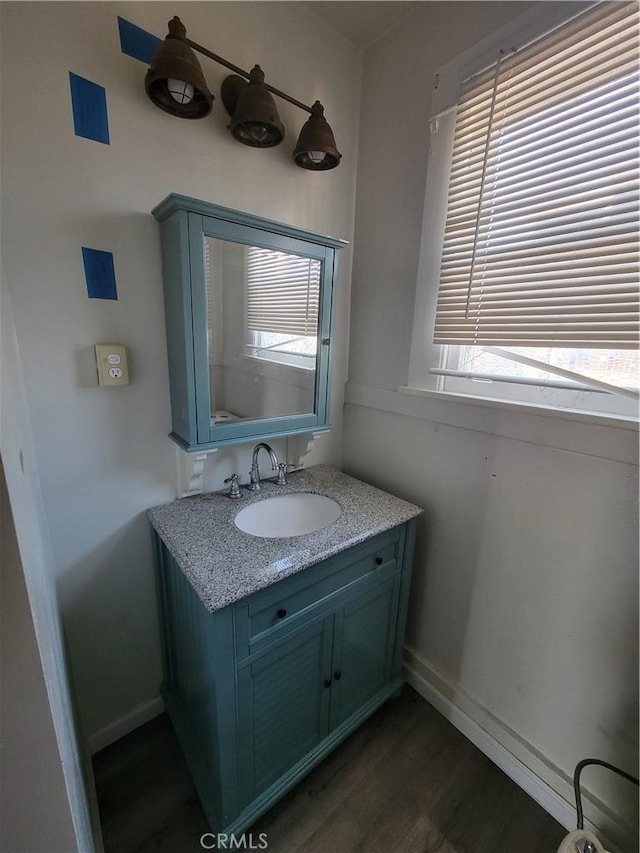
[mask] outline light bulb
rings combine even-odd
[[[319,163],[325,160],[326,156],[325,152],[319,151],[307,151],[307,155],[313,163]]]
[[[179,104],[188,104],[193,100],[194,94],[194,88],[192,84],[180,80],[172,79],[167,79],[167,86],[170,96]]]
[[[249,135],[253,138],[253,140],[259,143],[262,143],[266,141],[268,137],[268,129],[265,125],[261,124],[255,124],[250,127],[249,131]]]

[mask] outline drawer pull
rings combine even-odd
[[[287,614],[287,610],[283,608],[282,608],[277,611],[277,617],[280,619],[285,618]]]
[[[325,679],[324,682],[324,686],[325,688],[329,688],[331,685],[331,679]]]
[[[382,565],[383,561],[383,557],[379,556],[375,558],[375,562],[378,566]]]
[[[334,678],[336,681],[340,680],[341,676],[341,672],[340,671],[336,671],[334,674]]]

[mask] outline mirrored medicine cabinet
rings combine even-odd
[[[151,212],[160,224],[172,418],[171,438],[189,452],[245,441],[329,429],[331,319],[338,251],[346,242],[172,193]]]

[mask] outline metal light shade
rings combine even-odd
[[[179,117],[193,119],[203,118],[211,112],[213,97],[207,86],[200,64],[193,50],[185,43],[186,29],[178,17],[174,17],[168,24],[169,32],[166,38],[159,46],[153,61],[145,77],[145,90],[151,101],[162,110]]]
[[[235,139],[244,144],[252,147],[263,148],[273,147],[279,144],[284,138],[285,129],[279,117],[275,102],[271,94],[264,85],[264,74],[257,64],[250,73],[248,85],[239,93],[233,117],[229,125],[230,130]]]
[[[228,115],[233,119],[240,95],[244,92],[249,82],[244,78],[236,74],[226,76],[221,84],[220,92],[223,105]]]
[[[293,158],[296,164],[302,168],[309,170],[328,170],[338,166],[342,155],[338,152],[332,130],[324,117],[324,107],[316,100],[311,109],[311,116],[304,125],[293,153]]]

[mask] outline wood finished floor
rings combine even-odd
[[[400,698],[390,701],[250,829],[256,845],[259,832],[268,834],[268,853],[554,853],[566,831],[495,766],[411,688],[405,687]],[[162,715],[94,756],[94,770],[106,853],[198,853],[201,835],[210,831],[167,716]]]

